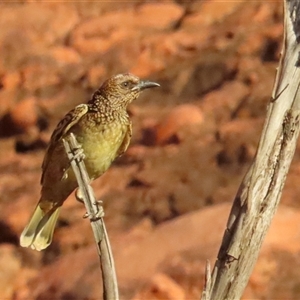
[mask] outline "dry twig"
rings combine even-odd
[[[95,201],[94,193],[90,184],[90,180],[85,167],[83,160],[84,153],[77,142],[75,136],[71,133],[69,138],[63,140],[64,146],[77,180],[80,193],[80,199],[82,198],[87,211],[87,216],[90,220],[94,236],[96,243],[102,271],[103,293],[103,299],[108,300],[118,300],[119,298],[117,285],[117,281],[113,258],[109,241],[104,222],[102,218],[103,216],[103,209],[99,202]]]

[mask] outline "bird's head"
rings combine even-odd
[[[100,88],[101,94],[104,98],[108,99],[112,104],[117,104],[123,107],[127,107],[129,103],[138,98],[138,97],[142,91],[148,88],[159,87],[159,84],[151,81],[145,80],[140,80],[137,76],[127,73],[123,74],[116,75],[106,80]]]

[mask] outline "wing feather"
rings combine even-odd
[[[128,127],[127,125],[126,130],[123,141],[121,145],[118,150],[117,155],[117,156],[121,156],[127,149],[129,145],[131,139],[132,133],[132,125],[130,121],[129,120]]]
[[[61,140],[75,124],[77,124],[80,119],[86,114],[87,114],[89,110],[89,106],[86,104],[81,104],[77,106],[67,114],[65,116],[58,124],[56,128],[53,132],[42,164],[42,170],[43,170],[42,174],[41,183],[43,183],[43,176],[44,172],[47,167],[50,160],[55,147],[57,147],[57,142]]]

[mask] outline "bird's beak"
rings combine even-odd
[[[158,87],[161,85],[155,82],[147,81],[140,81],[137,85],[132,88],[132,91],[137,91],[135,90],[141,91],[148,88]]]

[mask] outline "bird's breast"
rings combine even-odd
[[[107,124],[103,125],[94,123],[92,126],[88,126],[78,127],[74,132],[76,137],[78,141],[82,146],[85,156],[85,164],[90,177],[94,179],[98,177],[104,173],[109,167],[114,159],[118,156],[118,151],[123,142],[128,130],[128,126],[119,122],[114,122]]]

